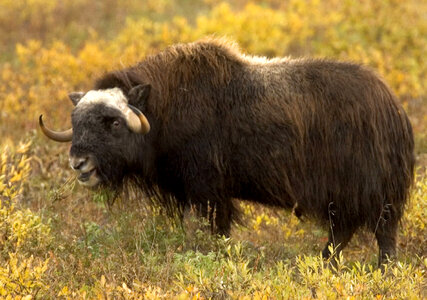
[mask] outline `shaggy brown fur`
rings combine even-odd
[[[151,93],[147,99],[130,99],[130,103],[139,108],[147,117],[153,130],[145,137],[141,137],[135,149],[141,156],[133,171],[122,176],[134,176],[148,191],[155,192],[163,204],[184,208],[195,203],[202,213],[208,215],[209,207],[213,207],[216,214],[214,225],[217,233],[228,234],[231,222],[238,214],[230,199],[237,198],[289,209],[295,208],[297,214],[324,221],[330,228],[330,239],[322,254],[329,257],[328,244],[334,244],[341,251],[358,228],[366,227],[375,232],[380,250],[380,261],[395,254],[396,232],[408,195],[413,178],[414,161],[412,129],[407,117],[389,88],[380,77],[366,67],[351,63],[312,59],[278,59],[270,60],[245,56],[233,45],[224,41],[211,39],[189,44],[178,44],[146,59],[134,67],[106,74],[97,81],[95,89],[120,87],[127,95],[131,88],[140,84],[151,84]]]

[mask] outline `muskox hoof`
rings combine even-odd
[[[330,258],[332,253],[331,252],[329,249],[331,245],[332,247],[333,245],[328,243],[322,251],[322,256],[324,259],[328,259]]]

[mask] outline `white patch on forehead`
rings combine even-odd
[[[85,109],[90,106],[97,104],[103,104],[110,107],[115,108],[125,113],[130,110],[127,105],[128,104],[128,100],[125,96],[120,88],[111,88],[113,89],[97,90],[92,90],[86,93],[82,99],[77,104],[76,108]]]
[[[128,125],[133,131],[138,132],[141,130],[141,124],[139,119],[133,111],[129,108],[128,104],[128,100],[125,96],[120,88],[111,88],[113,89],[96,90],[92,90],[86,93],[76,106],[76,109],[83,109],[85,110],[97,104],[102,104],[109,107],[119,110],[123,115]]]

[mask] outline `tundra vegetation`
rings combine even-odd
[[[427,298],[426,272],[427,268],[427,64],[427,2],[413,0],[361,1],[273,0],[248,2],[244,0],[225,2],[213,0],[184,1],[148,0],[103,1],[0,0],[0,209],[0,296],[14,298],[62,298],[193,299],[224,298],[242,299],[297,298],[378,298]],[[67,92],[89,89],[94,79],[106,71],[130,65],[175,43],[190,42],[211,34],[235,40],[246,53],[267,56],[303,56],[324,57],[361,62],[371,67],[384,77],[398,96],[414,127],[417,160],[416,181],[399,230],[397,261],[386,266],[383,273],[375,267],[377,261],[375,239],[371,233],[358,232],[332,269],[319,256],[328,234],[309,220],[300,220],[290,213],[245,203],[240,204],[243,215],[243,225],[233,227],[230,240],[209,234],[203,221],[188,214],[183,225],[166,218],[158,207],[148,206],[136,195],[121,196],[110,206],[111,196],[107,191],[92,193],[78,186],[68,163],[68,146],[49,142],[36,130],[39,113],[47,114],[52,128],[69,128],[72,105],[67,98]]]

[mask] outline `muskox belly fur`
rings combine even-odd
[[[395,254],[397,230],[413,179],[414,159],[412,130],[406,114],[383,79],[368,68],[357,64],[320,59],[262,58],[243,55],[233,43],[215,39],[207,39],[195,43],[175,45],[128,68],[107,73],[96,81],[94,90],[108,90],[119,88],[131,105],[139,109],[148,120],[151,130],[145,135],[129,131],[117,134],[104,122],[113,113],[100,102],[84,109],[77,106],[72,115],[73,129],[71,156],[76,157],[89,156],[94,158],[101,185],[119,187],[126,178],[131,178],[146,192],[156,196],[163,205],[172,206],[181,211],[193,205],[203,214],[210,218],[216,233],[229,235],[231,223],[239,216],[233,198],[242,199],[277,207],[295,210],[297,214],[322,221],[330,229],[330,238],[323,252],[324,257],[329,257],[328,245],[333,245],[340,251],[349,241],[356,230],[365,227],[374,232],[380,249],[380,262]]]

